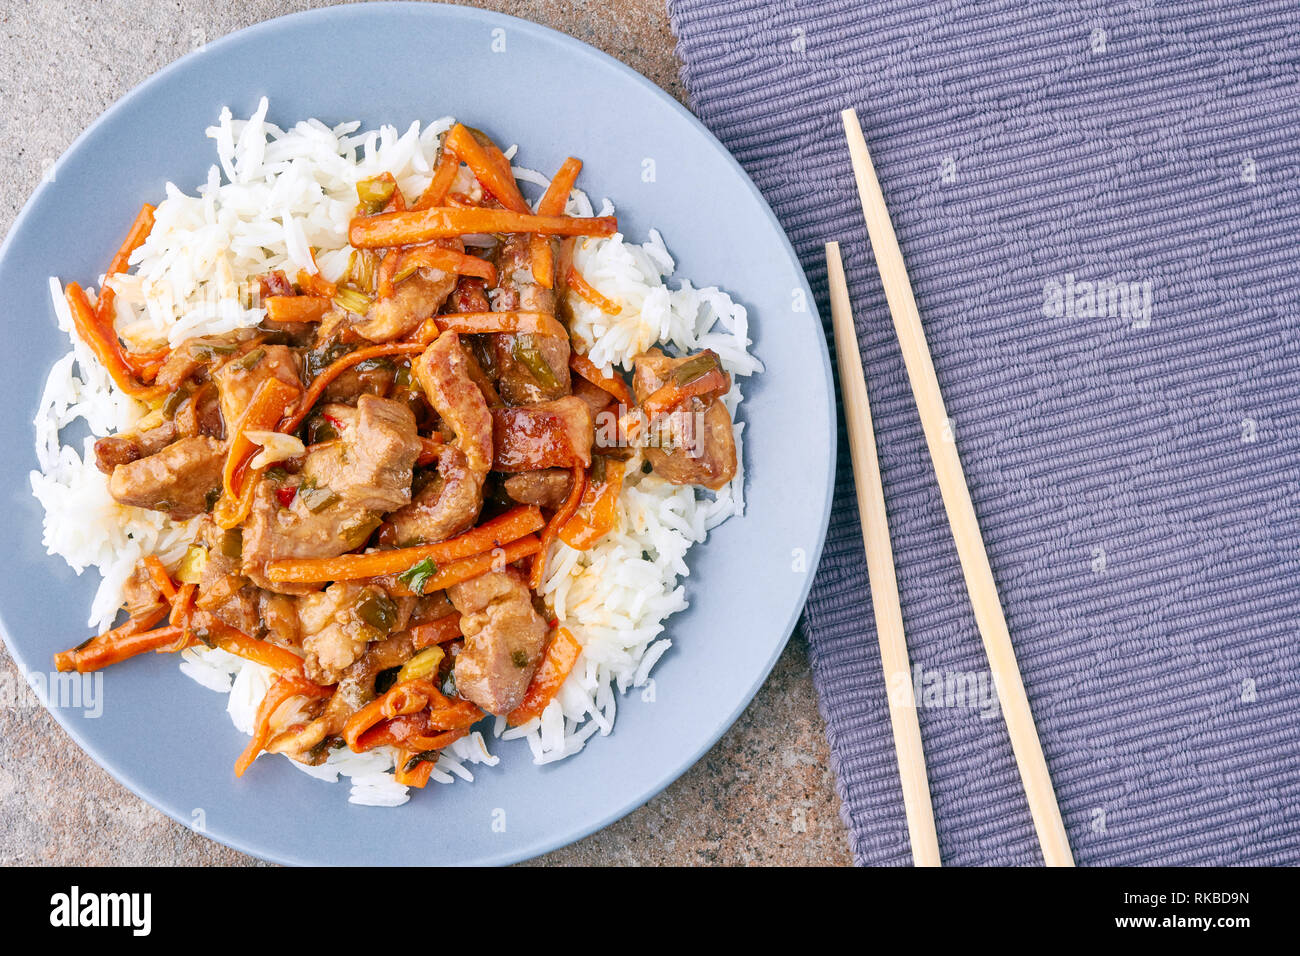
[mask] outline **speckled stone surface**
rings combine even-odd
[[[796,633],[768,681],[739,721],[695,767],[644,807],[586,839],[531,862],[537,865],[839,865],[851,862],[803,639]],[[44,0],[0,0],[0,141],[6,143],[7,167],[0,181],[0,228],[6,231],[45,170],[96,116],[146,77],[197,45],[261,20],[327,3],[250,0],[225,5],[139,0],[102,0],[92,5]],[[119,785],[77,748],[28,692],[7,653],[0,648],[0,864],[138,865],[251,865],[259,861],[208,840],[171,821]],[[489,2],[477,4],[560,29],[617,57],[681,99],[684,95],[663,0]]]

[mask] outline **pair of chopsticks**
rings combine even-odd
[[[948,419],[909,279],[856,112],[849,108],[841,113],[869,236],[974,611],[1045,863],[1050,866],[1073,866],[1073,858],[1031,712],[955,442],[945,437]],[[869,577],[914,864],[919,866],[940,864],[925,763],[915,705],[877,453],[862,363],[838,242],[826,245],[836,350]]]

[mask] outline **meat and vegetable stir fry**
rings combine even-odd
[[[146,557],[127,584],[124,624],[56,657],[59,670],[91,671],[150,650],[175,651],[201,644],[257,661],[279,675],[260,707],[254,738],[235,766],[240,775],[263,750],[317,765],[334,748],[396,747],[398,782],[423,787],[438,753],[488,713],[519,724],[538,716],[563,683],[583,649],[573,634],[557,625],[541,594],[553,545],[587,550],[616,526],[620,492],[653,472],[669,483],[722,488],[738,469],[730,415],[722,400],[732,382],[712,351],[672,357],[655,348],[637,357],[631,382],[593,364],[569,329],[569,305],[576,297],[613,314],[621,308],[590,286],[573,266],[574,242],[616,233],[613,217],[571,218],[564,208],[582,164],[567,160],[534,211],[523,198],[503,152],[480,132],[458,124],[447,134],[431,182],[422,195],[406,197],[390,175],[359,182],[348,267],[336,282],[310,271],[263,274],[258,292],[267,316],[260,326],[148,353],[130,352],[114,332],[110,288],[94,303],[73,283],[66,294],[78,332],[123,390],[151,408],[131,432],[98,440],[95,460],[117,502],[193,521],[194,541],[175,568]],[[146,205],[108,272],[121,272],[152,226],[152,209]]]

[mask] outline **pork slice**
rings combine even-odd
[[[115,467],[109,479],[109,492],[119,503],[165,512],[174,519],[183,520],[203,513],[208,509],[213,491],[219,491],[225,456],[223,443],[205,436],[195,436],[174,442],[156,453]]]
[[[414,363],[416,377],[426,397],[443,422],[454,433],[456,445],[465,456],[467,466],[474,474],[484,477],[490,469],[493,457],[492,420],[482,391],[475,383],[470,371],[470,358],[462,346],[458,335],[448,332],[441,335],[424,351]]]
[[[355,332],[373,342],[387,342],[401,337],[415,330],[428,318],[437,313],[456,286],[458,276],[437,269],[421,268],[408,278],[396,284],[392,295],[373,303],[363,320],[354,325]]]
[[[590,466],[594,436],[594,419],[588,404],[574,396],[527,406],[492,409],[494,453],[493,470],[506,472],[521,472],[555,467]]]
[[[242,561],[243,573],[264,588],[284,593],[303,593],[309,587],[272,583],[262,574],[268,560],[335,556],[360,547],[379,524],[383,513],[409,504],[412,469],[420,448],[413,412],[398,402],[362,395],[356,408],[331,406],[330,411],[342,424],[341,438],[307,454],[301,473],[278,483],[264,478],[256,489],[250,514],[243,527]]]
[[[482,480],[469,469],[465,456],[458,448],[447,446],[439,455],[436,476],[416,493],[410,504],[389,515],[393,540],[402,546],[443,541],[472,527],[483,506]]]
[[[301,473],[319,487],[327,488],[356,508],[383,514],[410,502],[411,471],[420,450],[414,415],[407,405],[369,395],[358,397],[356,410],[335,408],[331,416],[344,423],[341,439],[308,455]]]
[[[507,714],[520,704],[544,651],[547,633],[546,623],[533,607],[530,590],[515,571],[507,569],[499,572],[491,572],[449,588],[448,597],[462,616],[460,622],[465,644],[454,665],[455,684],[461,695],[492,714]]]
[[[129,463],[157,453],[177,439],[179,435],[176,424],[170,420],[143,431],[131,431],[98,439],[94,444],[96,466],[102,473],[111,475],[116,466]]]
[[[695,484],[716,490],[732,479],[738,468],[733,428],[729,412],[718,396],[692,398],[680,408],[655,424],[644,454],[656,474],[673,484]],[[639,403],[665,384],[676,369],[693,357],[672,358],[655,348],[634,358],[633,390]]]
[[[558,509],[567,499],[572,489],[573,474],[568,470],[561,467],[531,471],[519,472],[504,479],[503,486],[507,495],[516,502],[551,509]]]
[[[569,367],[570,346],[567,337],[507,334],[492,335],[493,366],[497,376],[497,387],[505,403],[517,405],[552,400],[568,395],[571,387]],[[502,243],[497,256],[498,284],[490,295],[493,311],[523,311],[555,315],[555,293],[535,282],[531,270],[531,236],[511,233]],[[550,369],[552,381],[540,380],[517,353],[520,348],[531,348]]]

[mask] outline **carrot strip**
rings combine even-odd
[[[247,438],[247,431],[266,430],[274,428],[300,394],[300,389],[275,377],[269,377],[259,384],[248,405],[235,426],[223,472],[223,490],[232,498],[238,498],[244,468],[261,446]]]
[[[729,380],[725,372],[714,368],[687,385],[679,385],[670,381],[648,396],[641,405],[641,411],[651,421],[671,412],[689,398],[724,391],[729,387]]]
[[[334,687],[325,688],[304,680],[280,677],[267,692],[258,708],[254,724],[255,730],[252,738],[235,763],[234,770],[236,777],[241,777],[265,747],[271,736],[270,721],[275,712],[283,703],[297,696],[322,697],[333,693]]]
[[[402,249],[391,249],[384,255],[376,274],[376,298],[380,300],[391,297],[394,292],[394,277],[399,269],[402,256]]]
[[[464,700],[457,700],[447,706],[381,721],[357,736],[356,752],[364,752],[379,746],[392,746],[416,752],[422,752],[440,749],[464,734],[485,715],[476,705]]]
[[[541,546],[530,567],[529,586],[534,590],[538,590],[544,582],[546,564],[550,549],[561,529],[576,513],[586,488],[587,478],[586,471],[580,464],[574,466],[572,487],[568,498],[547,525],[541,536]]]
[[[150,555],[144,558],[142,562],[148,571],[156,587],[170,603],[176,598],[177,590],[169,574],[159,558],[154,555]]]
[[[148,630],[167,616],[169,608],[162,606],[138,617],[132,618],[120,626],[97,636],[79,647],[56,654],[54,658],[56,669],[61,672],[74,671],[84,673],[94,671],[164,645],[175,640],[180,632],[180,628],[164,628],[157,631]]]
[[[535,554],[541,549],[541,540],[534,535],[528,535],[496,549],[446,564],[434,575],[426,581],[420,594],[429,594],[481,576],[496,568],[510,564]],[[392,593],[412,593],[399,582],[391,587]]]
[[[297,282],[300,288],[309,295],[323,297],[332,299],[337,293],[337,286],[323,277],[319,272],[313,273],[301,268],[297,275]]]
[[[321,372],[313,381],[302,397],[295,412],[280,422],[278,430],[285,433],[292,433],[300,426],[325,390],[343,371],[368,359],[421,352],[426,348],[423,343],[389,343],[359,349],[341,357]]]
[[[268,319],[277,322],[317,322],[332,308],[332,298],[315,294],[293,296],[269,296],[264,301]]]
[[[362,734],[381,721],[415,713],[430,705],[443,706],[450,702],[429,680],[414,679],[401,682],[355,712],[347,720],[343,729],[343,739],[354,752],[362,752],[357,743]]]
[[[449,190],[460,168],[461,160],[453,150],[449,149],[444,141],[439,160],[430,183],[412,208],[419,210],[443,205]]]
[[[588,283],[575,266],[570,265],[566,277],[567,288],[592,305],[609,315],[616,315],[621,312],[622,307],[605,296]]]
[[[433,762],[428,760],[419,761],[408,771],[405,766],[418,754],[400,749],[396,756],[396,767],[394,773],[395,782],[404,786],[422,788],[426,786],[430,778],[433,767]]]
[[[462,636],[460,625],[460,613],[453,612],[434,621],[412,627],[410,631],[413,649],[419,650],[438,644],[446,643]]]
[[[608,377],[584,354],[571,349],[569,365],[571,369],[584,379],[604,390],[625,405],[632,405],[632,396],[625,381],[615,373]]]
[[[458,536],[436,543],[358,555],[348,554],[330,558],[285,559],[267,562],[264,572],[269,581],[289,583],[319,583],[329,581],[358,580],[390,574],[404,573],[425,559],[441,564],[475,556],[502,547],[542,528],[544,523],[540,510],[535,506],[519,506]]]
[[[616,525],[618,518],[617,500],[621,492],[626,465],[622,462],[607,460],[605,480],[594,484],[589,482],[578,511],[560,530],[559,537],[567,545],[577,550],[586,550],[592,546]]]
[[[471,312],[440,315],[434,317],[439,330],[455,332],[459,334],[505,333],[520,333],[535,334],[553,337],[565,337],[567,333],[563,326],[550,314],[541,312],[505,311],[501,312]]]
[[[530,210],[520,191],[511,171],[509,162],[495,146],[487,146],[479,142],[464,124],[457,124],[446,134],[445,143],[471,170],[481,185],[509,210],[527,214]]]
[[[444,698],[431,699],[427,708],[381,720],[358,735],[356,745],[360,752],[384,745],[400,747],[418,752],[438,748],[437,736],[439,732],[466,730],[483,718],[484,712],[469,700]]]
[[[147,238],[153,229],[155,206],[145,203],[132,224],[122,244],[112,259],[105,275],[106,279],[113,275],[126,272],[129,266],[129,257]],[[115,293],[105,282],[100,292],[95,312],[96,321],[102,327],[112,327],[113,322]]]
[[[357,248],[386,248],[421,243],[435,239],[485,233],[527,233],[566,236],[609,236],[617,232],[617,219],[613,217],[538,216],[505,209],[474,207],[467,208],[431,207],[426,209],[353,218],[349,230],[350,243]]]
[[[247,438],[248,431],[273,429],[299,398],[301,389],[272,376],[259,384],[248,405],[235,427],[229,443],[222,478],[223,494],[214,511],[214,519],[218,526],[228,530],[244,521],[251,510],[254,487],[258,470],[249,471],[251,461],[261,446]]]
[[[403,269],[412,264],[434,268],[446,272],[481,278],[490,286],[495,286],[497,279],[497,271],[492,263],[482,258],[453,249],[435,245],[424,245],[404,250],[401,259]]]
[[[213,619],[209,622],[210,638],[215,645],[230,653],[269,667],[284,677],[306,680],[302,659],[291,651],[274,644],[251,637],[234,628]]]
[[[169,390],[161,386],[146,386],[134,381],[131,365],[110,322],[100,322],[90,304],[86,294],[79,284],[70,281],[65,289],[65,297],[70,309],[77,334],[92,351],[122,391],[142,401],[146,401],[164,394]]]
[[[546,192],[539,203],[537,211],[539,215],[562,215],[577,177],[582,167],[582,162],[574,157],[568,157],[551,181]],[[531,269],[534,279],[545,288],[549,289],[554,287],[554,258],[550,241],[543,236],[535,235],[530,240]]]
[[[507,723],[512,726],[517,726],[540,716],[550,702],[555,696],[571,671],[582,651],[582,646],[567,628],[560,627],[548,646],[544,657],[533,677],[520,705],[507,716]]]

